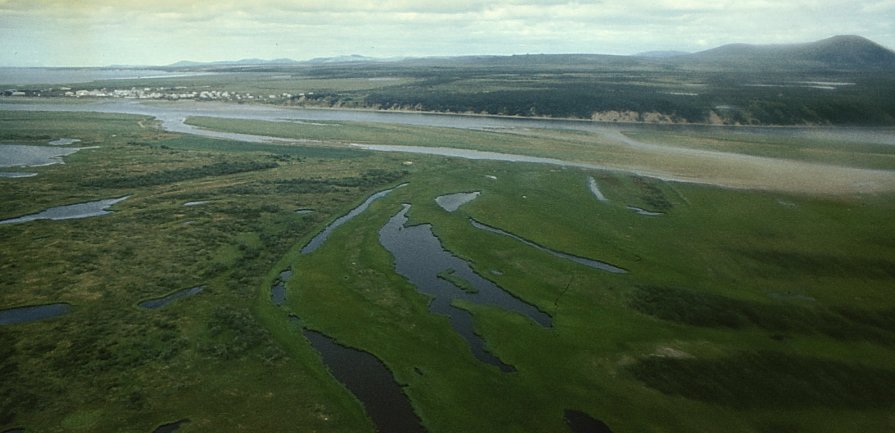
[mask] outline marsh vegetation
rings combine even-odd
[[[688,431],[888,431],[895,402],[895,307],[890,286],[895,270],[893,148],[873,141],[856,143],[725,129],[602,131],[518,128],[478,130],[415,125],[337,121],[327,125],[198,117],[188,122],[208,128],[315,142],[249,143],[165,132],[149,115],[0,111],[0,143],[40,146],[57,137],[79,137],[78,146],[101,147],[65,156],[65,165],[36,166],[34,178],[0,178],[0,218],[11,218],[66,204],[129,196],[105,217],[0,225],[0,309],[55,303],[71,305],[70,313],[49,320],[0,326],[0,429],[55,432],[148,432],[177,420],[177,431],[270,431],[373,432],[380,423],[318,347],[322,336],[378,359],[426,432],[578,431],[578,427],[617,432]],[[565,164],[467,159],[437,155],[367,151],[347,146],[350,142],[454,148],[611,165],[612,171]],[[418,235],[455,261],[430,269],[421,285],[404,259],[429,262]],[[203,284],[202,294],[148,310],[138,304]],[[482,192],[448,212],[435,199],[460,191]],[[584,266],[550,251],[580,258],[599,258],[624,273]],[[463,318],[462,333],[453,318],[437,313],[435,306]],[[434,299],[431,287],[440,287],[455,296]],[[632,212],[631,207],[664,214],[654,219]],[[325,241],[306,248],[324,231]],[[507,303],[479,300],[497,295]],[[606,201],[596,200],[591,182]],[[482,362],[483,352],[498,362]]]

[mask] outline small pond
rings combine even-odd
[[[331,223],[322,231],[318,234],[306,245],[301,250],[301,254],[308,254],[319,248],[328,238],[334,230],[362,213],[375,201],[386,196],[395,189],[405,186],[407,184],[402,184],[395,188],[389,189],[375,193],[368,197],[365,201],[345,215],[341,216]]]
[[[208,203],[208,201],[190,201],[184,203],[183,206],[190,207],[196,206],[200,206]]]
[[[494,227],[489,226],[470,218],[470,222],[475,228],[489,232],[512,238],[534,248],[554,256],[569,260],[589,267],[613,273],[628,273],[623,269],[607,263],[591,259],[573,255],[550,249],[533,242],[525,239],[513,234]]]
[[[448,316],[453,329],[467,341],[473,353],[479,360],[499,367],[505,371],[514,371],[513,367],[507,365],[486,350],[484,340],[474,332],[472,313],[454,306],[452,301],[461,299],[473,303],[493,306],[518,313],[545,327],[553,325],[551,317],[533,306],[517,298],[475,272],[468,263],[444,250],[438,238],[434,236],[431,225],[405,226],[410,205],[405,204],[402,210],[392,217],[379,233],[380,244],[394,256],[396,272],[405,277],[421,292],[433,298],[428,309],[434,313]],[[465,287],[459,287],[455,282],[463,281]]]
[[[436,203],[443,209],[449,212],[454,212],[461,206],[477,198],[480,194],[480,192],[463,192],[459,193],[449,194],[440,196],[435,199]]]
[[[62,157],[78,152],[79,148],[69,148],[50,146],[38,146],[7,144],[0,144],[0,167],[23,167],[42,166],[63,163]]]
[[[197,286],[172,293],[160,298],[152,299],[140,302],[138,306],[145,309],[156,309],[167,305],[174,301],[193,296],[203,291],[207,286]]]
[[[573,433],[612,433],[611,429],[606,424],[599,420],[595,419],[583,412],[575,410],[566,410],[564,413],[564,419],[569,426]]]
[[[152,433],[173,433],[179,429],[182,425],[190,422],[190,419],[183,419],[172,423],[164,424],[156,428]]]
[[[121,198],[101,200],[97,201],[56,207],[48,209],[38,213],[4,220],[0,220],[0,224],[13,224],[45,219],[56,220],[74,219],[92,217],[105,215],[111,213],[107,209],[116,204],[127,199],[129,197],[121,197]]]
[[[0,325],[4,325],[26,323],[50,319],[70,313],[72,305],[65,303],[52,304],[29,306],[0,310]]]
[[[292,276],[293,272],[290,270],[284,270],[279,274],[277,278],[274,282],[271,288],[271,300],[274,304],[279,306],[284,304],[286,299],[286,291],[285,284],[288,279]]]
[[[402,389],[395,381],[393,375],[379,359],[367,352],[343,346],[324,334],[306,329],[302,331],[314,349],[320,353],[322,359],[333,376],[347,387],[362,403],[368,416],[372,419],[378,433],[424,433],[425,431]]]

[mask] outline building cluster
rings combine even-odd
[[[105,88],[85,90],[75,90],[64,88],[37,90],[25,90],[11,89],[0,92],[1,96],[19,96],[24,97],[47,96],[59,96],[79,98],[113,98],[136,99],[155,99],[178,100],[184,99],[205,100],[239,101],[290,100],[303,100],[314,95],[314,92],[292,94],[288,93],[261,95],[257,95],[247,92],[236,92],[213,90],[196,91],[180,87],[176,88],[147,88],[109,89]]]

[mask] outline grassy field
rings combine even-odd
[[[148,127],[149,118],[86,114],[2,113],[2,142],[45,144],[46,140],[62,137],[80,138],[84,146],[101,146],[66,157],[66,164],[31,169],[40,175],[23,179],[2,179],[2,218],[32,213],[52,206],[127,195],[131,198],[113,207],[114,214],[92,219],[38,222],[0,227],[0,304],[3,308],[54,302],[71,302],[74,313],[51,321],[0,327],[3,343],[0,430],[22,425],[30,431],[150,431],[157,425],[189,417],[185,431],[287,431],[294,426],[327,431],[358,431],[368,426],[357,403],[338,384],[329,379],[316,355],[305,345],[292,352],[272,338],[278,330],[267,327],[252,311],[258,288],[272,264],[296,242],[384,181],[402,175],[400,164],[357,152],[334,151],[330,156],[318,149],[274,148],[169,135]],[[209,286],[203,293],[157,310],[138,310],[137,302],[200,284]],[[296,209],[315,208],[313,215],[297,215]],[[184,207],[188,201],[208,201],[205,205]]]
[[[0,218],[13,217],[57,205],[129,195],[109,216],[0,226],[0,308],[56,302],[72,303],[72,314],[48,321],[0,327],[0,431],[21,426],[30,431],[149,432],[160,424],[190,418],[178,431],[374,431],[359,402],[333,378],[288,317],[295,312],[305,326],[377,356],[390,368],[429,432],[565,431],[564,410],[580,410],[606,423],[615,432],[687,432],[892,431],[895,427],[895,304],[890,283],[895,275],[895,192],[853,193],[789,188],[785,178],[758,190],[665,181],[628,173],[402,154],[378,154],[345,148],[351,142],[463,147],[607,163],[659,170],[687,169],[716,182],[728,167],[714,161],[683,162],[649,147],[633,148],[606,137],[566,131],[511,133],[344,123],[322,126],[193,118],[191,123],[216,129],[324,141],[327,145],[310,147],[237,143],[160,132],[150,118],[116,115],[0,112],[0,143],[39,144],[60,137],[82,138],[76,146],[101,146],[66,157],[66,164],[28,169],[40,173],[32,178],[0,179]],[[478,273],[552,316],[554,326],[546,329],[515,313],[461,301],[456,305],[473,312],[475,329],[493,353],[519,371],[507,374],[476,359],[445,318],[427,312],[428,299],[394,271],[393,257],[378,243],[378,231],[404,202],[412,205],[409,224],[429,223],[446,249],[470,262]],[[843,169],[890,169],[887,149],[860,145],[853,161],[840,163],[841,146],[823,143],[751,143],[738,137],[636,136],[678,149],[719,150],[731,139],[737,152],[803,164],[828,163]],[[408,185],[373,203],[366,212],[337,229],[321,248],[305,256],[298,250],[328,223],[375,192],[406,181]],[[608,262],[630,271],[612,275],[543,253],[516,240],[474,229],[469,217],[558,251]],[[139,310],[137,302],[204,283],[206,291],[157,310]],[[441,194],[481,190],[481,195],[452,214],[433,201]],[[270,303],[270,284],[285,269],[294,269],[283,308]],[[593,176],[608,202],[597,201],[586,184]],[[635,214],[627,205],[665,213],[657,218]],[[831,153],[819,161],[805,152],[828,147]]]
[[[780,425],[796,430],[850,431],[856,424],[869,431],[885,431],[892,426],[894,340],[890,283],[895,263],[891,242],[878,225],[891,210],[891,196],[860,202],[726,190],[605,174],[484,162],[443,162],[440,172],[414,175],[408,187],[398,190],[337,232],[321,250],[294,261],[298,279],[290,283],[291,306],[308,325],[382,358],[403,384],[432,431],[562,431],[563,409],[582,409],[619,431],[711,431],[723,425],[727,431],[776,431]],[[478,272],[554,316],[554,329],[545,330],[514,314],[470,304],[460,305],[475,312],[477,330],[497,355],[520,370],[510,376],[475,360],[442,318],[425,313],[426,299],[389,271],[390,257],[377,243],[377,231],[402,203],[412,203],[410,224],[430,223],[448,250],[473,262]],[[469,216],[552,248],[617,264],[631,271],[625,275],[606,274],[541,253],[513,240],[476,231],[466,220]],[[480,190],[483,195],[454,214],[445,213],[433,201],[441,193]],[[624,207],[653,200],[658,193],[668,201],[667,215],[656,219],[637,215]],[[586,188],[586,174],[595,174],[610,203],[599,203]]]

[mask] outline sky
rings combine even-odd
[[[297,60],[354,54],[376,57],[533,54],[538,53],[569,53],[626,54],[657,50],[699,51],[730,43],[792,43],[809,42],[841,34],[858,34],[890,48],[895,48],[895,0],[606,0],[584,1],[548,0],[440,0],[436,1],[400,0],[371,1],[341,0],[0,0],[0,66],[65,66],[166,65],[182,60],[203,61],[288,58]]]

